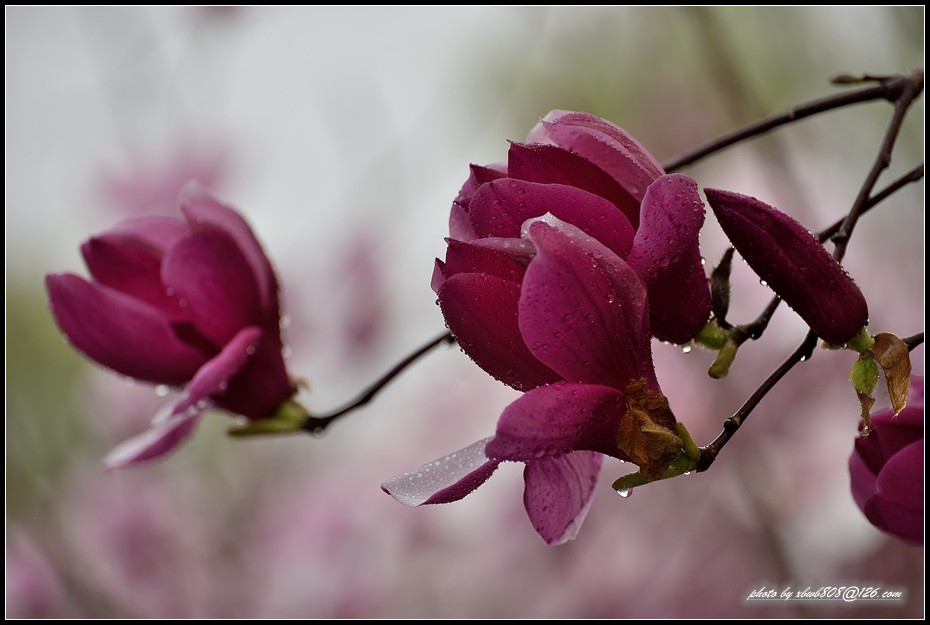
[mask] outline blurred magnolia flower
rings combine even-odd
[[[102,169],[98,177],[98,188],[104,202],[117,214],[126,217],[157,214],[169,214],[176,205],[179,191],[191,180],[196,180],[207,188],[216,189],[225,176],[227,167],[227,153],[223,148],[216,146],[193,145],[185,143],[177,146],[159,159],[149,156],[136,156],[117,166],[110,165]]]
[[[908,406],[897,415],[890,408],[871,416],[871,428],[867,436],[858,437],[849,460],[852,495],[858,506],[873,525],[910,543],[924,544],[924,383],[922,378],[912,376]]]
[[[649,479],[659,478],[682,449],[675,419],[656,381],[651,352],[651,336],[679,342],[689,341],[706,323],[710,309],[709,291],[698,248],[698,234],[705,215],[695,181],[684,175],[665,175],[657,161],[621,128],[589,114],[553,111],[530,134],[530,144],[512,143],[507,166],[474,167],[452,208],[446,261],[437,261],[432,283],[447,324],[464,351],[489,374],[526,394],[503,411],[495,436],[383,484],[383,489],[405,505],[444,503],[462,498],[486,481],[503,460],[526,462],[524,503],[532,524],[548,544],[559,544],[574,538],[590,506],[604,455],[635,462]]]
[[[81,251],[93,279],[89,281],[74,274],[50,274],[45,278],[55,322],[72,345],[94,361],[125,376],[158,385],[184,388],[184,393],[149,430],[115,448],[104,462],[112,468],[162,456],[189,436],[205,408],[213,405],[254,421],[268,419],[284,411],[292,413],[303,411],[290,398],[297,392],[282,360],[277,277],[257,240],[242,216],[192,185],[181,198],[180,208],[185,218],[149,217],[126,221],[82,244]]]
[[[868,322],[868,306],[862,293],[842,267],[811,234],[807,229],[789,216],[754,198],[719,189],[705,189],[705,194],[721,226],[734,246],[758,276],[764,280],[784,301],[796,311],[820,338],[831,344],[842,345],[857,335]]]

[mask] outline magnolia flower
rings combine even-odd
[[[907,407],[897,415],[890,409],[871,415],[872,426],[867,436],[858,437],[849,460],[852,494],[856,503],[873,525],[910,543],[923,544],[924,523],[924,386],[922,378],[913,376]]]
[[[278,283],[274,271],[247,223],[238,213],[193,186],[184,193],[179,206],[185,219],[164,216],[128,220],[82,244],[81,252],[92,277],[91,281],[71,273],[47,275],[46,284],[55,321],[70,343],[90,359],[122,375],[153,384],[184,388],[183,394],[149,430],[115,448],[104,462],[112,468],[155,458],[170,451],[191,433],[203,409],[212,405],[252,420],[268,419],[287,404],[297,390],[285,371],[279,327]]]
[[[682,442],[674,432],[675,420],[658,388],[651,356],[647,292],[638,274],[613,251],[579,229],[550,216],[529,221],[521,238],[510,243],[515,256],[528,259],[525,267],[503,251],[471,246],[476,258],[493,257],[499,261],[497,274],[457,274],[451,278],[470,275],[472,284],[494,284],[497,291],[485,290],[480,305],[503,307],[512,293],[517,297],[515,316],[500,307],[498,329],[514,324],[522,346],[509,360],[517,368],[511,377],[534,387],[504,410],[495,436],[478,442],[454,454],[386,482],[381,488],[406,505],[444,503],[461,499],[487,480],[502,460],[526,462],[524,503],[532,524],[548,544],[559,544],[574,538],[589,509],[604,455],[636,462],[646,476],[657,478],[681,450]],[[488,335],[488,341],[507,341],[502,331]]]
[[[797,312],[817,335],[828,343],[842,345],[857,335],[868,322],[868,308],[864,296],[844,269],[802,225],[787,215],[754,198],[719,189],[705,189],[705,194],[721,226],[734,246],[758,276],[764,280],[783,300]]]

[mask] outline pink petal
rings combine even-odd
[[[462,241],[472,241],[478,237],[472,224],[467,209],[457,202],[453,202],[450,214],[449,225],[450,237]]]
[[[530,462],[541,458],[561,455],[579,450],[589,450],[626,459],[618,454],[616,439],[621,419],[626,412],[624,397],[620,391],[605,386],[568,383],[562,382],[531,390],[508,406],[499,418],[496,435],[486,447],[488,457],[498,460]]]
[[[219,346],[225,345],[241,328],[251,325],[261,325],[262,321],[257,288],[245,258],[233,239],[223,232],[215,229],[192,233],[177,242],[166,254],[161,267],[162,281],[178,296],[178,304],[187,309],[194,325],[203,335]]]
[[[560,379],[558,375],[540,362],[532,355],[523,341],[517,322],[517,304],[520,297],[520,285],[494,276],[474,273],[463,273],[449,277],[440,289],[439,302],[448,327],[464,351],[483,369],[497,379],[519,390],[529,389]]]
[[[182,193],[180,204],[181,210],[194,230],[217,229],[224,231],[233,239],[250,267],[261,298],[261,306],[266,318],[277,322],[279,315],[278,288],[277,279],[269,261],[248,224],[237,212],[219,202],[204,189],[196,184],[189,184]]]
[[[923,461],[924,449],[923,440],[918,440],[891,457],[878,475],[876,496],[869,500],[864,510],[867,517],[874,525],[907,541],[923,544],[924,522],[924,465]]]
[[[278,327],[270,328],[262,328],[262,333],[254,350],[240,371],[229,380],[225,393],[214,397],[216,406],[251,419],[261,419],[271,417],[283,402],[292,397],[296,391],[296,387],[288,375],[282,355],[282,345]]]
[[[493,164],[489,166],[482,166],[471,164],[469,177],[464,184],[456,198],[455,203],[460,205],[467,211],[470,206],[470,202],[473,196],[480,186],[491,181],[507,176],[507,170],[505,165],[501,164]]]
[[[472,243],[465,243],[449,238],[444,270],[446,277],[460,273],[480,273],[497,277],[517,284],[521,282],[526,269],[526,265],[518,262],[504,252]],[[519,238],[513,243],[520,243]]]
[[[542,221],[533,222],[528,228],[529,238],[537,247],[537,255],[527,268],[519,303],[519,329],[531,353],[569,382],[599,384],[623,389],[629,381],[644,377],[655,387],[654,369],[652,363],[645,287],[637,275],[623,260],[576,228],[550,220],[556,227]]]
[[[52,312],[59,327],[73,345],[91,359],[126,376],[159,384],[179,385],[188,380],[207,359],[205,355],[182,341],[175,334],[169,321],[160,311],[148,304],[107,287],[89,282],[74,274],[51,274],[46,277]]]
[[[556,458],[547,458],[527,463],[524,474],[525,485],[524,504],[531,522],[538,533],[548,545],[560,545],[575,538],[590,508],[603,459],[602,455],[591,452],[578,452]]]
[[[402,474],[391,479],[382,484],[381,489],[403,505],[414,506],[430,504],[448,503],[462,499],[480,486],[491,476],[500,463],[489,459],[484,454],[485,445],[489,439],[483,439],[459,451],[429,463],[414,471]]]
[[[851,455],[849,460],[850,482],[852,495],[854,500],[859,507],[864,512],[869,499],[874,496],[876,489],[876,473],[859,452],[859,446],[857,443],[856,450]]]
[[[168,418],[154,425],[144,432],[123,442],[107,454],[103,461],[104,467],[108,470],[120,468],[158,458],[167,454],[173,450],[190,436],[198,422],[202,413],[197,409],[192,409],[185,412],[173,414]]]
[[[581,229],[621,256],[627,256],[633,243],[634,230],[628,219],[612,203],[597,195],[576,187],[557,184],[542,184],[507,178],[483,185],[473,196],[469,211],[479,237],[519,237],[523,223],[528,219],[541,216],[548,213]]]
[[[509,150],[508,175],[512,178],[540,183],[561,184],[582,189],[606,199],[620,209],[634,228],[638,225],[639,213],[639,200],[634,197],[610,175],[588,160],[565,149],[553,145],[535,144],[523,144],[513,142]]]
[[[705,189],[705,193],[724,232],[755,273],[761,278],[800,315],[816,334],[829,343],[841,345],[856,335],[868,323],[868,307],[864,297],[852,279],[817,240],[797,220],[754,198],[716,189]]]
[[[439,259],[435,259],[433,273],[431,277],[431,288],[437,295],[446,279],[445,263]]]
[[[585,158],[612,176],[637,200],[642,201],[646,189],[654,180],[665,173],[658,161],[637,141],[623,129],[608,121],[587,113],[554,110],[541,121],[549,140],[555,145],[571,151]]]
[[[178,306],[177,298],[169,293],[161,280],[160,269],[163,252],[134,237],[120,235],[111,231],[99,237],[92,238],[81,246],[81,251],[92,276],[97,282],[152,305],[173,321],[184,321],[188,316],[187,311]]]
[[[162,254],[179,239],[190,232],[188,225],[180,219],[166,216],[156,216],[131,219],[121,222],[98,238],[105,239],[132,239],[145,245]]]
[[[261,335],[261,330],[255,326],[241,329],[230,342],[218,354],[199,369],[186,388],[185,393],[174,409],[175,414],[182,412],[213,395],[223,395],[227,389],[230,379],[239,372],[255,351]]]
[[[704,208],[694,179],[681,174],[674,174],[661,177],[648,187],[642,204],[639,227],[627,262],[643,278],[648,290],[653,335],[664,341],[683,343],[690,341],[706,323],[710,315],[711,307],[709,284],[703,268],[699,246],[699,233],[704,221]]]

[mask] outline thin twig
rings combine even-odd
[[[438,346],[444,344],[453,344],[455,340],[450,333],[446,332],[423,346],[409,355],[371,385],[357,398],[329,415],[319,416],[308,415],[303,424],[302,429],[312,433],[318,434],[338,418],[367,404],[375,398],[382,389],[409,366]]]
[[[783,125],[820,113],[850,105],[880,99],[894,100],[896,91],[891,83],[891,78],[879,84],[818,99],[792,108],[785,112],[754,122],[670,159],[662,164],[665,171],[673,171],[740,142],[763,134]]]
[[[907,346],[909,351],[913,351],[913,350],[924,342],[924,332],[920,332],[920,333],[901,339]]]

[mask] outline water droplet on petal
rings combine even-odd
[[[170,390],[167,385],[157,385],[155,389],[156,396],[163,397],[167,396]]]
[[[681,345],[681,349],[682,353],[687,354],[691,352],[692,350],[692,346],[690,343],[688,344]]]

